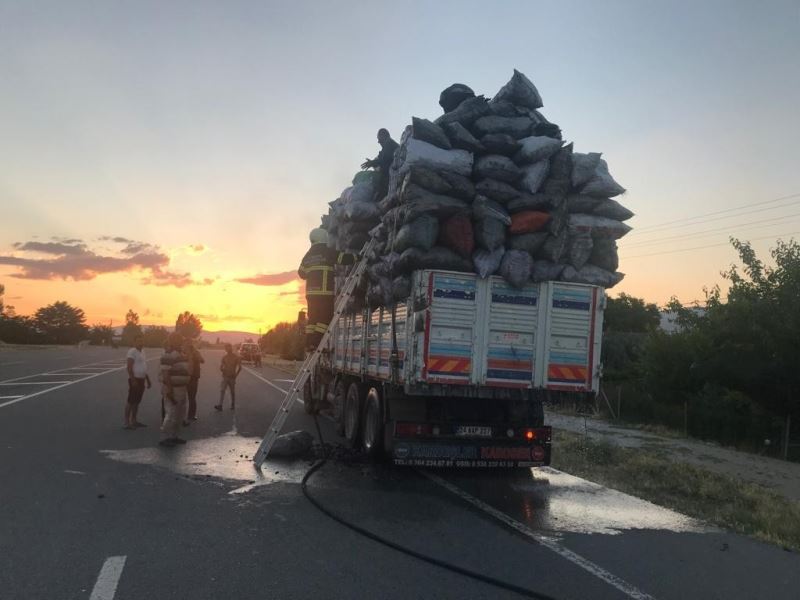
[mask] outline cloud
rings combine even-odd
[[[150,270],[168,265],[169,259],[165,254],[157,253],[143,253],[127,257],[103,256],[86,249],[80,251],[62,254],[53,258],[32,258],[0,255],[0,265],[18,266],[19,272],[11,274],[11,277],[23,279],[48,280],[57,279],[90,280],[102,274],[130,271],[136,269]]]
[[[141,281],[145,284],[160,286],[171,286],[181,288],[188,286],[205,286],[213,284],[215,280],[211,278],[194,279],[189,272],[177,273],[169,270],[170,257],[159,250],[158,246],[121,237],[103,236],[102,240],[126,245],[116,253],[101,252],[90,249],[80,240],[73,239],[50,242],[26,241],[13,244],[15,253],[0,256],[0,264],[15,267],[19,270],[9,276],[21,279],[43,280],[70,279],[77,281],[91,280],[102,274],[136,271],[143,271],[146,275]],[[46,254],[51,256],[43,257],[34,254]]]
[[[14,248],[20,251],[36,252],[57,255],[76,255],[86,252],[86,246],[78,240],[68,240],[63,242],[45,242],[31,241],[23,243],[18,242],[12,245]]]
[[[165,286],[173,286],[179,288],[190,286],[205,286],[212,285],[215,281],[213,278],[193,279],[190,272],[177,273],[164,270],[160,268],[155,268],[151,270],[151,275],[142,279],[141,282],[146,285]]]
[[[252,277],[238,278],[235,280],[240,283],[250,284],[264,286],[278,286],[293,282],[294,281],[300,281],[296,271],[287,271],[287,272],[268,274],[258,274]]]
[[[141,253],[146,252],[158,252],[158,247],[150,244],[142,242],[131,241],[127,243],[126,247],[120,251],[125,254],[132,255]]]
[[[124,237],[117,236],[111,237],[113,236],[102,236],[97,240],[106,241],[111,241],[117,243],[123,244],[127,244],[134,243],[134,241]]]

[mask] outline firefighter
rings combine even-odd
[[[328,234],[324,229],[316,228],[311,231],[310,236],[311,247],[303,258],[298,273],[299,277],[306,281],[306,298],[308,311],[305,330],[306,334],[306,349],[313,350],[318,346],[333,317],[335,297],[335,287],[334,268],[335,264],[352,265],[354,261],[354,256],[338,252],[328,246]]]

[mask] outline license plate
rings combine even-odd
[[[455,432],[457,436],[492,437],[492,431],[491,427],[481,426],[457,426]]]

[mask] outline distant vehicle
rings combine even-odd
[[[238,354],[242,362],[245,363],[249,362],[258,367],[261,367],[261,354],[260,347],[255,343],[241,343],[238,349]]]

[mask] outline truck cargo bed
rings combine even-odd
[[[533,283],[521,289],[515,289],[499,276],[481,279],[475,274],[427,270],[413,273],[412,296],[393,310],[384,308],[342,316],[331,340],[327,359],[332,369],[360,377],[368,377],[402,386],[408,395],[462,395],[470,397],[494,397],[509,389],[537,389],[594,392],[598,390],[601,334],[605,294],[600,287],[558,282]]]

